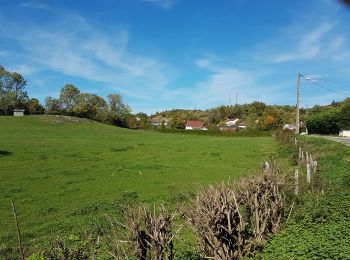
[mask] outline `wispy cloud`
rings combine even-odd
[[[297,45],[296,49],[285,53],[280,54],[275,57],[273,61],[278,63],[281,62],[286,62],[298,60],[305,60],[313,58],[320,53],[321,49],[322,41],[323,36],[327,33],[333,28],[334,24],[326,23],[310,31],[305,33],[299,37],[296,38]]]
[[[33,24],[28,24],[25,31],[22,30],[22,25],[6,25],[6,21],[0,21],[4,23],[0,28],[1,35],[15,42],[21,49],[18,54],[13,56],[13,60],[20,60],[27,64],[17,68],[24,72],[30,73],[29,67],[37,68],[35,70],[49,70],[58,72],[67,75],[100,82],[102,87],[107,88],[111,91],[117,91],[123,94],[143,99],[147,99],[156,89],[162,88],[168,84],[172,77],[167,65],[161,61],[148,55],[137,54],[129,50],[128,46],[129,36],[128,30],[121,28],[113,30],[106,30],[89,22],[83,17],[78,15],[65,13],[60,16],[57,23],[51,24],[46,27]],[[70,26],[74,24],[74,29]],[[7,29],[11,26],[11,30]]]
[[[45,10],[51,10],[51,9],[48,5],[41,3],[26,2],[22,2],[21,4],[20,2],[20,6],[26,8],[40,9]]]
[[[182,100],[186,102],[188,108],[200,108],[204,109],[224,104],[234,103],[235,101],[236,92],[238,95],[238,102],[241,103],[251,102],[255,100],[261,100],[270,103],[278,102],[284,94],[283,93],[285,84],[276,83],[268,85],[260,82],[263,77],[264,77],[270,74],[262,70],[246,70],[224,64],[206,57],[194,60],[194,64],[199,68],[204,70],[207,74],[206,78],[198,82],[193,86],[185,87],[170,91],[164,98],[168,97],[170,102],[171,99]]]
[[[171,9],[174,6],[178,3],[178,0],[143,0],[141,1],[152,3],[157,5],[161,7],[162,9],[167,10]]]

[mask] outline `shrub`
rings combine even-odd
[[[191,205],[186,208],[184,215],[197,236],[199,244],[199,250],[204,258],[223,259],[240,259],[247,255],[253,255],[261,249],[263,245],[267,240],[268,234],[279,232],[284,216],[284,210],[287,202],[285,194],[286,188],[286,180],[279,172],[274,164],[270,165],[268,165],[260,176],[244,179],[235,184],[228,184],[222,183],[217,186],[212,186],[199,192]]]
[[[337,110],[331,110],[316,114],[315,114],[309,117],[306,122],[306,125],[308,129],[309,133],[326,134],[338,134],[340,129],[339,114]]]

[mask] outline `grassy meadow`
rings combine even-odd
[[[272,137],[222,137],[170,134],[142,131],[135,131],[98,123],[90,120],[53,116],[28,116],[24,117],[0,117],[0,250],[4,252],[16,244],[14,219],[12,214],[10,200],[15,200],[24,241],[26,247],[31,248],[58,234],[77,234],[87,227],[92,227],[105,218],[104,213],[113,213],[119,210],[118,204],[130,201],[174,205],[182,199],[182,192],[193,189],[193,185],[214,183],[224,180],[233,179],[256,170],[260,162],[277,149],[277,145]]]

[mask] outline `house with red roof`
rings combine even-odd
[[[208,130],[205,126],[204,128],[204,123],[202,121],[198,120],[187,120],[185,125],[185,129],[188,130]]]

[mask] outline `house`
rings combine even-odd
[[[350,137],[350,130],[343,130],[339,132],[339,136],[344,137]]]
[[[245,121],[241,121],[238,126],[239,129],[246,129],[247,127],[247,125]]]
[[[150,119],[150,123],[154,126],[162,126],[160,125],[168,126],[169,124],[169,119],[162,117],[155,117]]]
[[[198,120],[187,120],[185,125],[185,129],[188,130],[208,130],[208,129],[204,127],[204,123],[202,121]]]
[[[231,119],[229,118],[224,121],[224,126],[235,126],[240,119],[236,118],[237,119]]]
[[[287,130],[294,131],[296,130],[296,128],[295,124],[286,124],[283,126],[283,130]]]
[[[23,109],[14,109],[13,111],[13,115],[16,116],[24,116],[24,114],[25,110]]]

